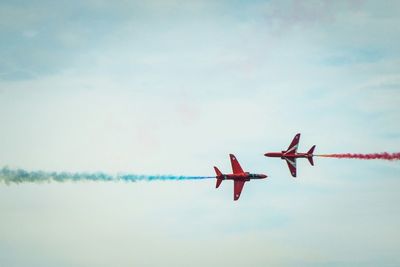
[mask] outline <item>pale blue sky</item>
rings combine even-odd
[[[129,172],[144,174],[212,175],[214,164],[224,172],[230,171],[228,153],[234,153],[246,171],[268,174],[269,179],[247,183],[240,200],[233,203],[233,183],[225,182],[217,191],[213,180],[140,183],[83,183],[0,185],[0,266],[267,266],[398,266],[400,242],[399,163],[393,162],[315,159],[316,166],[312,167],[305,161],[299,161],[298,179],[291,178],[284,161],[262,157],[264,152],[285,149],[294,135],[301,131],[300,151],[305,151],[316,143],[316,153],[399,151],[400,139],[400,17],[400,4],[395,1],[107,1],[4,1],[0,3],[0,164],[29,170]]]

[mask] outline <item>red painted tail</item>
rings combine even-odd
[[[307,153],[307,154],[311,155],[311,156],[307,158],[312,166],[314,166],[313,158],[314,148],[315,150],[315,145],[313,145]]]
[[[220,170],[216,167],[214,165],[214,169],[216,173],[216,179],[217,177],[216,186],[217,189],[220,185],[222,181],[222,179],[218,178],[223,176],[223,175]]]
[[[222,176],[223,175],[220,170],[216,167],[214,165],[214,169],[217,176],[218,178],[218,176]]]

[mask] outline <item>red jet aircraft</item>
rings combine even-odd
[[[286,160],[288,166],[292,176],[296,178],[296,159],[299,158],[307,158],[312,166],[314,165],[313,158],[313,154],[315,147],[315,145],[311,147],[311,149],[306,153],[297,153],[298,146],[300,138],[300,133],[297,133],[286,151],[278,152],[265,153],[264,155],[267,157],[279,157]]]
[[[220,170],[216,167],[214,165],[214,169],[215,171],[217,176],[216,177],[217,181],[216,182],[216,188],[218,188],[223,180],[233,180],[234,182],[234,199],[235,201],[239,199],[241,192],[246,181],[250,181],[252,179],[262,179],[267,178],[267,175],[261,174],[252,174],[248,172],[244,172],[242,168],[236,158],[233,154],[230,154],[230,158],[233,172],[233,174],[222,174]]]

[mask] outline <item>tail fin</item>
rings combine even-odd
[[[307,153],[311,155],[312,156],[308,157],[308,159],[311,165],[314,166],[313,158],[314,148],[315,150],[315,145],[313,145]]]
[[[313,154],[314,152],[314,150],[316,146],[314,144],[307,153],[309,154]]]
[[[223,175],[220,170],[216,167],[214,165],[214,169],[215,171],[217,176],[222,176]]]
[[[217,177],[221,177],[223,175],[220,170],[216,167],[214,165],[214,169],[215,171],[217,176],[216,187],[217,188],[219,187],[222,181],[223,180]]]
[[[216,188],[218,188],[222,182],[222,179],[218,179],[218,177],[216,183]]]

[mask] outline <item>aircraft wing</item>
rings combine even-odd
[[[230,154],[230,158],[233,172],[233,174],[240,174],[245,172],[243,170],[236,158],[233,154]]]
[[[296,158],[284,158],[286,161],[292,176],[295,177],[296,177],[297,168],[296,167]]]
[[[296,134],[288,148],[285,153],[286,154],[293,154],[297,152],[297,150],[300,138],[300,133]]]
[[[241,193],[244,185],[245,183],[245,181],[235,180],[234,183],[234,199],[235,201],[239,199]]]

